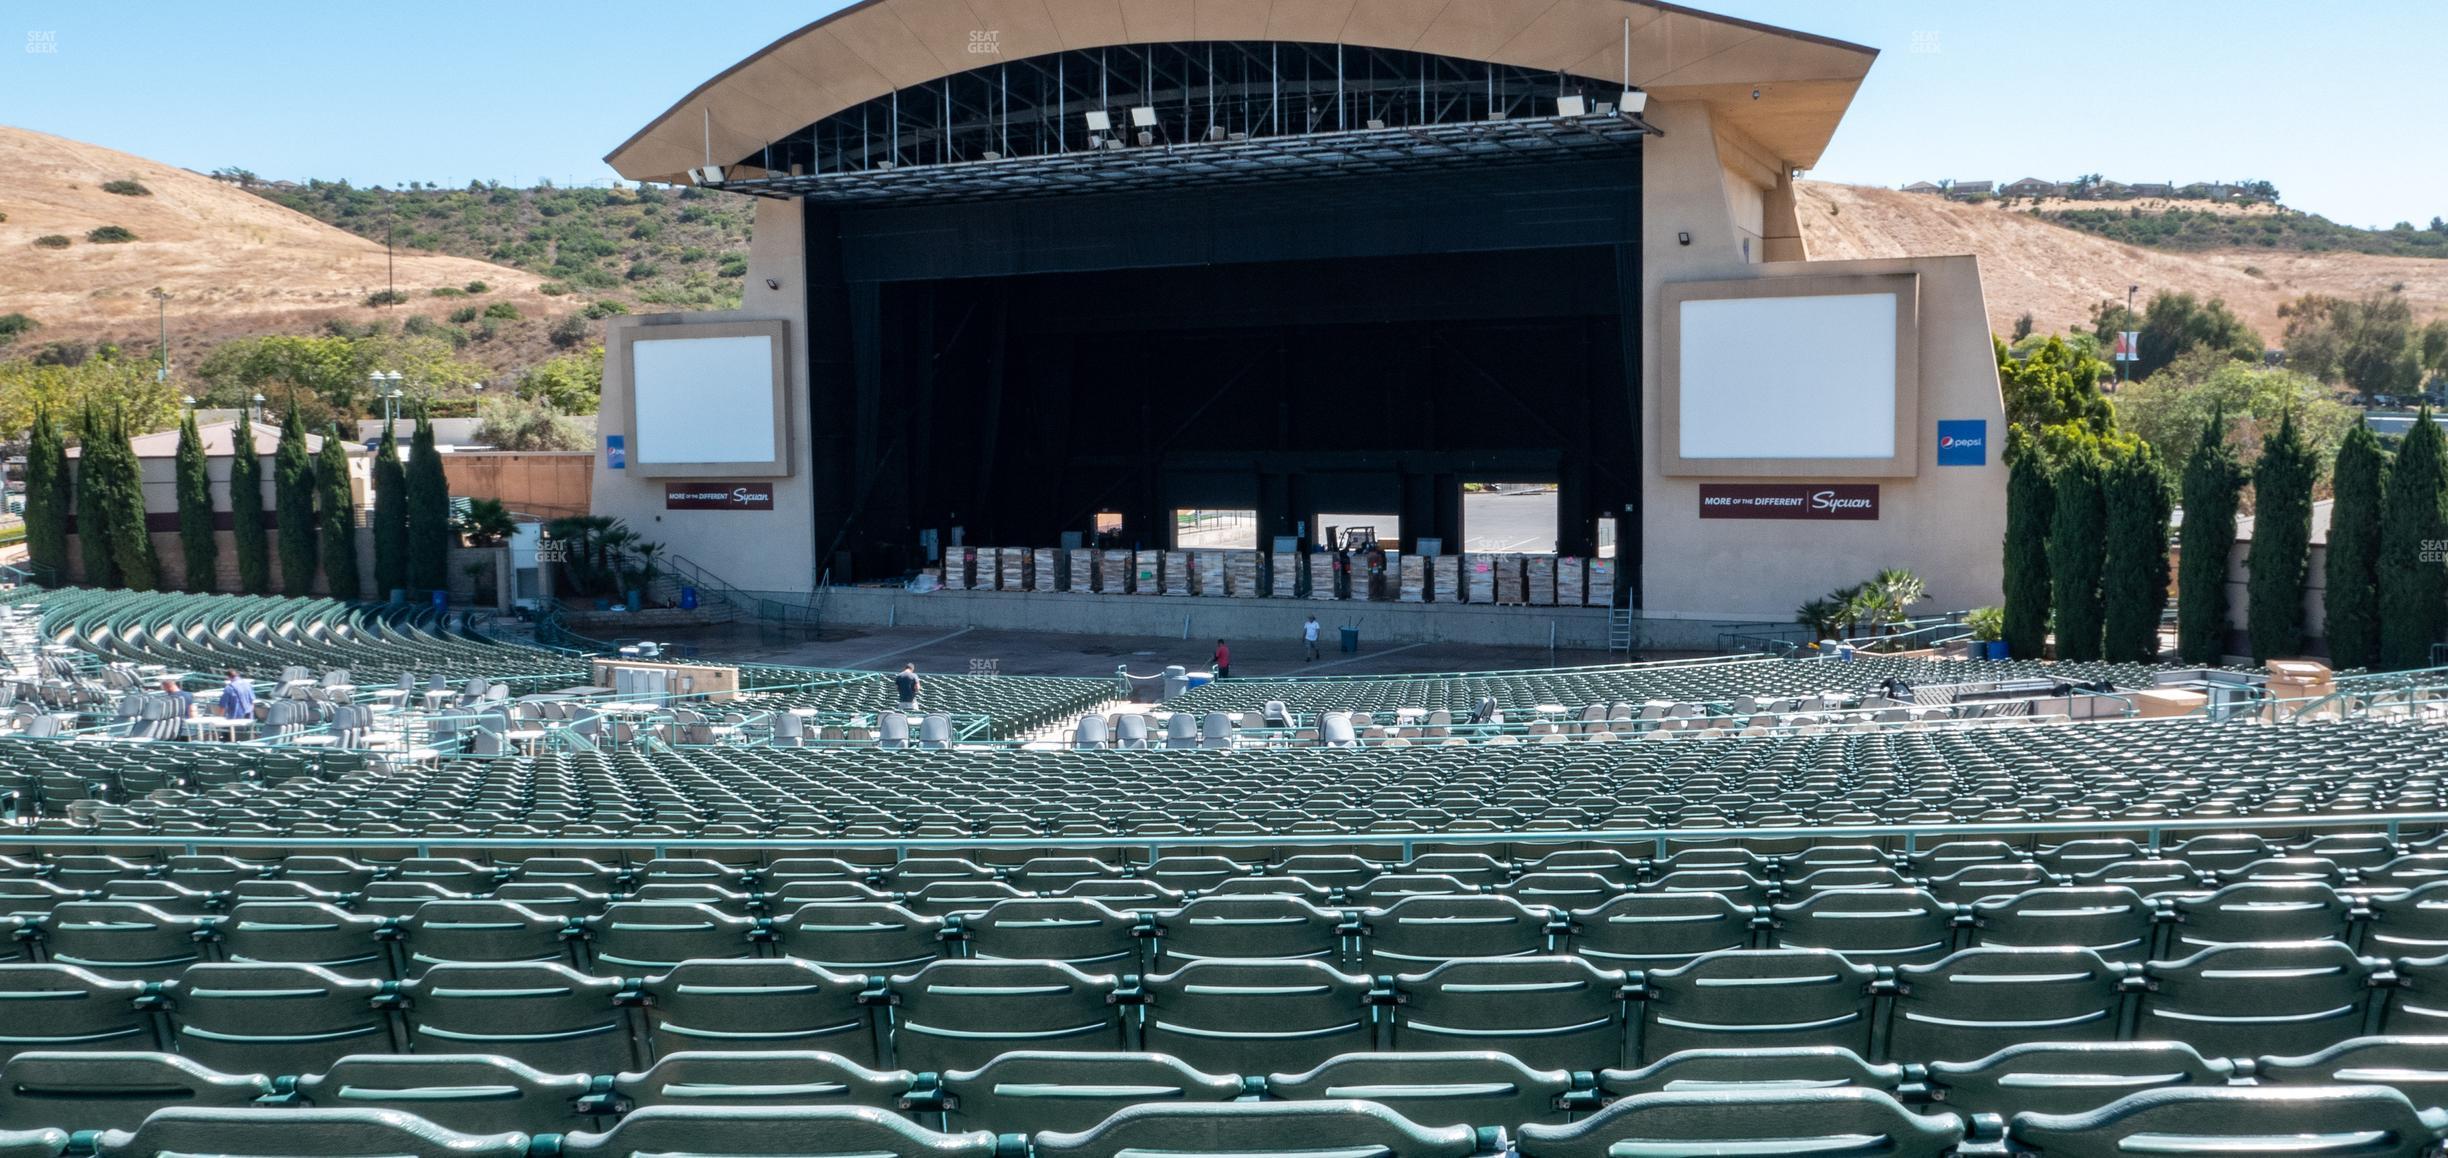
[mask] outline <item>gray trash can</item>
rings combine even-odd
[[[1360,632],[1356,626],[1346,625],[1340,627],[1340,651],[1349,654],[1355,654],[1359,652],[1360,638]]]

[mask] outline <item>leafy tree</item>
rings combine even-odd
[[[111,558],[123,585],[133,590],[149,591],[157,588],[158,570],[147,522],[141,465],[130,444],[128,428],[123,415],[114,415],[102,439],[100,468],[106,501]]]
[[[234,548],[240,589],[247,594],[260,595],[270,593],[268,538],[262,490],[262,462],[256,451],[252,422],[246,410],[240,409],[233,435],[233,456],[230,473],[230,499]]]
[[[2421,364],[2424,370],[2433,375],[2448,375],[2448,317],[2439,317],[2431,320],[2425,325],[2416,339]]]
[[[2101,575],[2103,655],[2111,661],[2145,663],[2156,661],[2159,651],[2159,629],[2167,601],[2169,576],[2168,545],[2171,510],[2165,468],[2149,444],[2134,439],[2122,439],[2110,444],[2101,481],[2106,530]]]
[[[2133,378],[2147,378],[2183,355],[2197,349],[2208,350],[2236,360],[2259,360],[2264,348],[2262,337],[2236,316],[2223,300],[2214,297],[2205,303],[2189,292],[2159,291],[2150,300],[2137,320],[2120,304],[2106,302],[2093,309],[2094,334],[2106,343],[2121,329],[2134,329],[2140,332],[2137,361],[2130,366]]]
[[[408,551],[407,488],[405,470],[399,460],[395,431],[392,424],[386,423],[372,466],[372,483],[374,491],[373,524],[375,584],[378,598],[388,599],[393,591],[406,589],[407,583]]]
[[[2181,533],[2181,562],[2178,579],[2178,654],[2184,663],[2215,664],[2224,653],[2228,619],[2228,565],[2236,535],[2237,511],[2247,474],[2226,439],[2224,414],[2215,414],[2206,425],[2185,465],[2181,487],[2185,518]]]
[[[2334,495],[2325,562],[2325,631],[2332,664],[2338,668],[2372,668],[2378,663],[2380,640],[2379,585],[2383,502],[2389,468],[2388,455],[2367,425],[2359,422],[2348,434],[2335,459]]]
[[[2341,383],[2364,395],[2409,393],[2421,383],[2422,353],[2417,341],[2411,304],[2399,293],[2374,293],[2358,301],[2312,294],[2280,307],[2280,315],[2288,319],[2285,339],[2289,365],[2326,382]]]
[[[307,445],[304,424],[293,403],[284,421],[274,457],[274,488],[277,517],[275,522],[284,593],[291,596],[306,596],[312,591],[316,562],[315,482],[313,460]]]
[[[2301,653],[2304,643],[2304,597],[2308,568],[2313,488],[2318,476],[2318,458],[2304,442],[2290,415],[2266,443],[2254,470],[2255,526],[2249,555],[2248,626],[2255,663]]]
[[[2379,566],[2380,662],[2385,668],[2406,669],[2428,666],[2431,646],[2439,641],[2448,622],[2448,573],[2439,554],[2448,539],[2448,442],[2428,407],[2423,407],[2413,427],[2401,441],[2385,481]]]
[[[2072,423],[2099,434],[2115,429],[2115,415],[2098,383],[2113,376],[2109,365],[2052,335],[2026,356],[2015,357],[2003,342],[1995,342],[2008,425],[2032,430]]]
[[[2054,598],[2058,658],[2069,660],[2098,660],[2103,646],[2102,574],[2105,560],[2106,513],[2102,481],[2103,466],[2096,442],[2075,442],[2056,458],[2052,479],[2054,506],[2048,552]]]
[[[470,545],[482,547],[497,546],[506,541],[515,531],[516,521],[509,509],[497,498],[479,497],[469,500],[466,509],[453,523],[454,531],[464,537]]]
[[[599,344],[584,351],[556,356],[526,371],[516,392],[522,398],[539,399],[561,413],[574,415],[595,413],[599,409],[602,386],[604,350]]]
[[[420,590],[444,590],[448,584],[448,553],[451,542],[448,484],[429,419],[420,414],[412,439],[410,456],[406,471],[406,503],[408,580],[411,587]]]
[[[117,587],[120,581],[110,540],[110,511],[108,455],[104,425],[89,404],[81,417],[79,454],[75,466],[77,535],[84,585],[96,587]]]
[[[2012,331],[2012,341],[2019,342],[2029,337],[2033,332],[2035,325],[2035,319],[2031,311],[2024,311],[2015,321]]]
[[[25,470],[25,521],[30,562],[38,579],[49,584],[65,583],[69,574],[68,515],[73,499],[72,477],[63,438],[48,408],[37,410],[30,435]]]
[[[519,398],[487,399],[480,408],[481,423],[477,431],[477,441],[500,450],[519,451],[567,451],[588,449],[591,440],[585,428],[544,401]]]
[[[2296,370],[2238,362],[2213,353],[2199,352],[2182,357],[2146,381],[2127,386],[2114,401],[2119,427],[2151,443],[2168,462],[2190,462],[2197,440],[2215,415],[2225,416],[2229,443],[2247,468],[2257,459],[2260,447],[2284,416],[2293,415],[2299,432],[2314,453],[2326,461],[2359,417],[2357,409],[2339,401],[2331,390],[2312,377]]]
[[[23,431],[31,427],[37,410],[48,410],[56,419],[81,413],[89,404],[98,410],[124,412],[132,430],[163,429],[175,420],[179,410],[178,389],[157,379],[153,362],[102,353],[50,347],[30,359],[0,361],[0,431]]]
[[[355,501],[351,486],[346,440],[336,424],[329,428],[315,463],[315,484],[319,494],[320,553],[327,589],[333,598],[354,600],[363,594],[358,570]]]
[[[2045,651],[2050,616],[2052,583],[2047,550],[2054,509],[2054,496],[2048,465],[2042,458],[2034,437],[2022,427],[2009,427],[2006,460],[2010,471],[2004,553],[2004,629],[2002,636],[2014,658],[2040,659]]]
[[[189,411],[182,422],[176,460],[176,495],[181,551],[185,575],[185,590],[207,593],[216,587],[217,549],[213,503],[206,453],[193,411]]]

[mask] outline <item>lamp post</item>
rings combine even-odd
[[[166,336],[166,303],[173,296],[157,286],[152,288],[148,294],[157,301],[157,310],[159,330],[158,351],[160,360],[157,375],[157,381],[167,383],[169,364]]]
[[[403,376],[397,371],[384,372],[376,371],[368,373],[370,388],[385,401],[385,416],[387,424],[395,419],[397,401],[405,394],[399,385]]]
[[[253,410],[253,421],[261,422],[263,404],[266,400],[265,395],[259,392],[253,394],[250,399]]]

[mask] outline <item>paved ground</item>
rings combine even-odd
[[[974,670],[1003,674],[1105,676],[1124,664],[1136,675],[1159,674],[1168,663],[1203,671],[1213,653],[1214,639],[1095,636],[973,629],[886,627],[833,629],[812,640],[746,626],[728,625],[696,631],[661,633],[659,639],[696,645],[707,658],[885,670],[913,661],[922,673],[966,674]],[[1437,643],[1364,647],[1357,656],[1338,654],[1332,623],[1323,623],[1320,660],[1305,663],[1299,638],[1231,640],[1235,676],[1463,671],[1602,664],[1621,658],[1602,651],[1475,646]]]

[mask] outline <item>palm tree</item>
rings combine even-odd
[[[515,532],[516,520],[500,500],[491,498],[474,498],[469,500],[466,511],[455,520],[457,529],[467,538],[470,546],[497,546]]]

